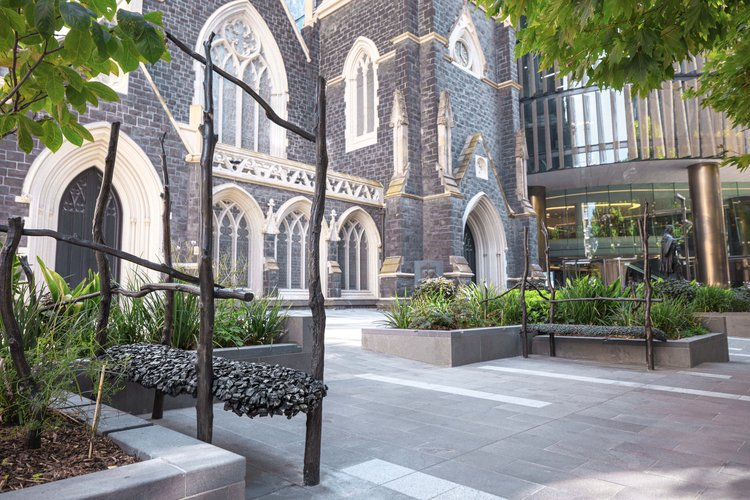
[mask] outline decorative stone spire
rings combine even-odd
[[[521,128],[516,130],[515,141],[515,162],[516,184],[516,196],[522,208],[524,213],[531,214],[535,214],[532,206],[528,198],[527,177],[526,167],[529,157],[527,148],[525,131]]]
[[[458,192],[458,188],[454,178],[452,160],[451,129],[455,126],[454,117],[451,105],[450,97],[447,91],[442,91],[440,95],[437,121],[438,133],[438,163],[436,167],[441,177],[441,181],[444,186],[446,191],[454,192]]]
[[[394,177],[404,177],[408,164],[408,122],[407,111],[404,97],[401,91],[397,89],[394,91],[394,95],[390,125],[393,129],[394,173]]]

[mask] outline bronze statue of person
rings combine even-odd
[[[677,254],[678,252],[678,239],[673,236],[673,225],[670,224],[665,227],[661,242],[661,258],[659,264],[659,272],[663,274],[667,277],[673,277],[677,272],[680,266]]]

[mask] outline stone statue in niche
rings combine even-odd
[[[659,265],[659,272],[663,274],[666,278],[682,278],[682,271],[679,256],[679,239],[673,235],[674,227],[670,224],[665,227],[661,242],[661,253]]]

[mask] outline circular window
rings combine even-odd
[[[463,40],[459,40],[455,42],[454,51],[454,57],[458,64],[464,67],[469,67],[469,53],[468,48],[466,44]]]

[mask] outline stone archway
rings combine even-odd
[[[121,249],[125,251],[157,262],[162,258],[161,219],[162,203],[161,199],[162,187],[161,181],[148,157],[133,139],[121,131],[119,141],[117,158],[113,176],[113,188],[118,194],[121,205]],[[27,222],[28,228],[44,228],[57,230],[59,226],[58,208],[67,188],[75,178],[93,166],[103,169],[110,133],[110,123],[99,122],[85,125],[95,139],[79,147],[67,142],[55,153],[47,149],[41,152],[30,168],[24,181],[21,201],[29,204],[29,216]],[[38,256],[48,265],[55,268],[57,242],[49,238],[29,238],[28,254],[33,264]],[[119,278],[126,283],[136,270],[140,272],[147,271],[123,260]],[[79,235],[85,239],[92,239],[89,235]]]
[[[467,228],[472,237],[475,267],[471,270],[475,273],[475,282],[480,283],[486,282],[502,289],[506,288],[507,278],[507,261],[506,257],[507,243],[504,227],[498,211],[485,193],[479,193],[473,197],[467,206],[464,214],[462,227]]]

